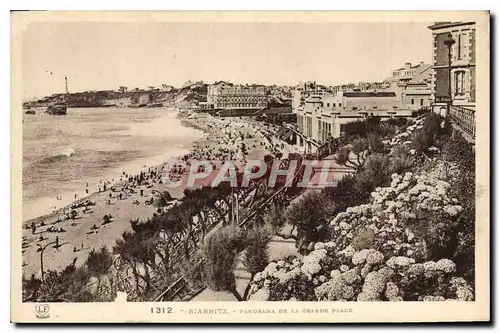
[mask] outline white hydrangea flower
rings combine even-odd
[[[473,301],[474,299],[474,294],[471,288],[469,287],[461,286],[457,288],[456,294],[458,299],[462,301]]]
[[[348,258],[351,258],[356,252],[356,250],[350,245],[343,250],[339,252],[339,254],[344,256]]]
[[[339,227],[344,230],[348,230],[351,229],[351,225],[343,221],[339,223]]]
[[[391,300],[399,295],[399,289],[398,287],[394,282],[390,281],[388,283],[387,281],[385,295],[389,300]]]
[[[363,264],[366,260],[368,256],[369,252],[370,253],[368,249],[364,249],[360,251],[355,253],[352,258],[352,262],[354,265],[358,265]]]
[[[423,298],[423,301],[434,301],[432,302],[439,301],[444,301],[445,299],[444,297],[440,296],[434,296],[428,295]]]
[[[369,253],[366,259],[366,263],[370,265],[373,265],[378,264],[383,261],[384,258],[383,254],[378,251],[374,250],[374,251]]]
[[[263,274],[260,272],[259,272],[255,274],[253,280],[253,281],[257,282],[261,282],[259,281],[263,280]]]
[[[415,259],[401,256],[393,256],[395,257],[391,257],[386,263],[387,266],[392,268],[401,267],[407,267],[415,263]]]
[[[456,268],[456,266],[454,262],[448,259],[440,259],[440,260],[436,262],[436,267],[437,269],[445,272],[446,273],[451,273],[455,272]]]
[[[314,249],[314,250],[318,250],[326,248],[325,247],[325,243],[321,242],[317,242],[316,244],[315,242]]]
[[[341,273],[340,270],[332,270],[330,274],[331,279],[332,278],[335,278],[339,276],[340,276]]]

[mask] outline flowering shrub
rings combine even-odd
[[[450,185],[445,179],[443,172],[443,163],[438,163],[433,169],[416,174],[408,172],[403,175],[393,174],[390,186],[377,188],[371,194],[371,203],[348,208],[345,212],[339,213],[330,223],[334,242],[339,250],[353,243],[355,235],[352,231],[365,229],[373,231],[374,239],[372,247],[382,252],[386,255],[403,256],[419,259],[425,259],[429,256],[425,237],[417,237],[421,232],[417,229],[422,226],[412,227],[419,221],[419,217],[424,216],[427,220],[432,215],[435,221],[446,221],[454,218],[463,210],[456,198],[452,198],[449,193]]]
[[[469,301],[474,299],[473,289],[463,278],[454,276],[456,265],[452,260],[440,258],[427,260],[435,257],[429,248],[429,239],[427,234],[420,231],[415,223],[421,217],[439,222],[446,227],[446,222],[455,219],[463,209],[450,194],[450,183],[446,180],[450,175],[449,165],[444,171],[444,164],[438,162],[430,170],[423,170],[417,173],[393,174],[390,186],[377,188],[371,194],[371,199],[369,203],[348,208],[330,221],[331,235],[329,242],[316,242],[312,251],[301,259],[292,257],[278,262],[272,262],[261,272],[256,274],[251,283],[249,300],[290,300],[371,301],[432,301],[455,300]],[[361,231],[368,231],[374,236],[370,245],[359,246],[359,240],[355,241]],[[307,290],[312,290],[313,294],[308,294]]]
[[[347,301],[434,301],[455,300],[470,301],[474,299],[473,289],[464,279],[453,276],[456,269],[455,264],[450,260],[446,259],[416,263],[415,259],[402,256],[394,256],[387,258],[380,252],[374,249],[365,249],[356,252],[350,245],[341,251],[335,251],[335,247],[333,242],[315,244],[315,250],[302,259],[292,257],[276,262],[272,262],[261,272],[256,274],[251,282],[249,300],[269,301],[282,300],[314,300]]]

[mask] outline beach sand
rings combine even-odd
[[[71,210],[68,206],[53,213],[30,220],[23,223],[23,274],[28,278],[33,274],[39,278],[41,274],[41,259],[38,244],[43,247],[59,238],[59,245],[56,249],[55,244],[48,245],[43,253],[43,259],[44,271],[53,270],[61,270],[75,260],[77,266],[84,264],[90,250],[106,246],[111,250],[116,240],[120,238],[123,232],[130,229],[130,220],[144,221],[151,217],[158,209],[153,205],[146,205],[145,201],[157,196],[153,191],[168,191],[173,198],[179,199],[183,197],[184,186],[172,188],[168,185],[150,181],[152,187],[140,186],[134,188],[136,193],[130,194],[124,199],[120,200],[117,192],[111,192],[108,188],[106,192],[94,193],[85,198],[79,199],[75,203],[91,200],[96,205],[88,207],[93,211],[89,213],[83,213],[83,207],[74,210],[78,211],[78,218],[64,221],[65,213]],[[185,119],[183,124],[199,128],[206,132],[205,138],[198,140],[192,144],[191,151],[194,159],[210,159],[210,154],[218,150],[236,152],[240,144],[245,142],[248,152],[247,159],[262,159],[270,150],[271,144],[265,136],[265,131],[245,121],[241,121],[236,118],[214,118],[206,115],[202,115],[194,119]],[[111,223],[103,225],[103,216],[110,213],[113,217]],[[66,232],[51,232],[46,230],[51,227],[63,228]],[[34,235],[29,227],[33,222],[37,226]],[[158,166],[147,166],[159,171],[164,165]],[[113,185],[119,189],[126,181]],[[140,196],[140,189],[144,190],[144,196]],[[136,200],[140,201],[138,205],[133,203]],[[98,229],[91,230],[94,224]],[[56,223],[59,218],[64,220]],[[109,199],[111,204],[105,203]],[[244,138],[239,138],[242,133]],[[110,192],[114,197],[109,197]]]

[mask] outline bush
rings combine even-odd
[[[247,236],[247,246],[243,262],[253,276],[256,273],[264,269],[268,263],[269,259],[269,256],[267,252],[267,247],[270,240],[270,236],[272,231],[267,228],[255,228],[250,230]]]
[[[438,139],[445,131],[441,128],[441,124],[442,120],[441,116],[433,113],[431,113],[425,118],[423,123],[423,127],[421,131],[417,133],[413,141],[413,144],[417,151],[421,152],[425,152],[432,146],[438,145]]]
[[[375,239],[375,234],[373,230],[369,229],[363,229],[353,238],[351,246],[357,251],[359,251],[363,249],[369,249],[374,245]]]
[[[327,217],[331,215],[335,210],[335,205],[327,198],[322,195],[321,192],[306,192],[298,202],[291,204],[285,214],[286,219],[297,229],[297,246],[301,251],[311,242],[322,240],[327,236],[328,230],[327,226],[328,224]]]
[[[264,216],[264,221],[272,227],[275,232],[277,232],[283,227],[285,223],[285,219],[283,216],[283,212],[284,208],[275,203],[273,204],[272,204],[269,210],[267,210]]]
[[[205,283],[214,291],[227,291],[232,292],[237,299],[241,301],[241,297],[236,290],[234,271],[238,255],[245,247],[245,236],[241,230],[233,226],[226,226],[211,234],[205,241],[202,247],[203,269],[202,276]]]
[[[383,154],[375,154],[368,157],[364,165],[363,169],[356,177],[356,184],[355,184],[357,192],[362,192],[364,191],[369,193],[375,189],[376,187],[381,186],[389,182],[391,172],[390,167],[390,160],[388,156]]]
[[[359,205],[368,201],[370,193],[367,191],[358,191],[358,188],[355,186],[357,177],[355,176],[345,176],[338,182],[336,187],[329,187],[325,188],[322,192],[324,197],[326,197],[330,200],[335,203],[334,211],[332,212],[332,216],[340,212],[345,211],[348,207],[355,206]]]

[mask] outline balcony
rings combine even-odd
[[[447,96],[436,96],[435,98],[435,102],[438,103],[447,103],[451,102],[451,98]]]
[[[475,110],[469,109],[459,106],[451,105],[450,108],[450,116],[454,124],[461,130],[471,137],[472,140],[475,140]]]

